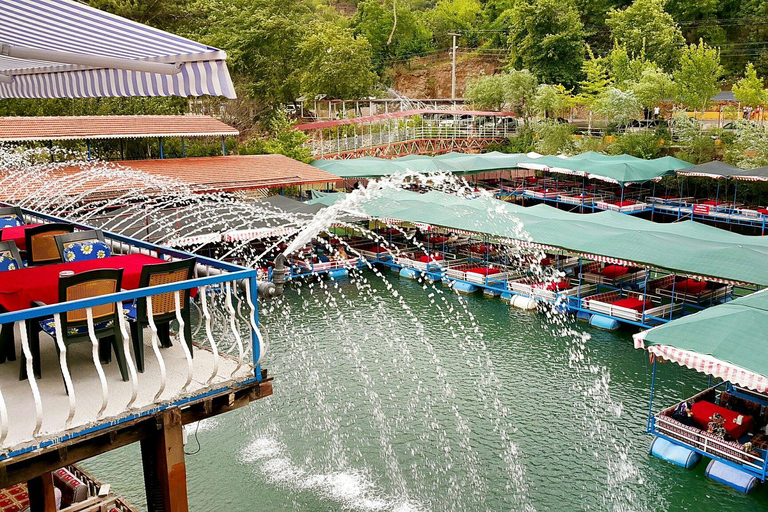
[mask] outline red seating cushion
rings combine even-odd
[[[617,201],[612,203],[613,205],[621,207],[634,205],[636,203],[635,202],[630,200],[626,200],[624,201]]]
[[[546,290],[553,291],[561,291],[569,288],[569,282],[566,280],[562,281],[552,282],[546,283],[542,282],[536,283],[531,287],[540,289],[546,287]]]
[[[766,215],[768,215],[768,209],[764,208],[761,208],[757,210],[760,213]]]
[[[427,240],[428,242],[433,244],[438,243],[442,243],[448,240],[448,238],[444,236],[436,236],[432,237],[428,237]]]
[[[428,263],[430,262],[443,260],[443,257],[439,255],[435,255],[427,256],[429,255],[424,255],[419,258],[419,261],[423,263]]]
[[[697,294],[702,293],[705,289],[707,285],[707,281],[697,281],[693,279],[685,279],[685,280],[675,283],[675,290],[684,293]]]
[[[495,274],[500,272],[500,270],[492,268],[484,267],[477,267],[475,268],[471,268],[465,271],[468,273],[474,273],[489,276],[487,275]]]
[[[652,303],[650,301],[644,302],[641,300],[634,297],[630,297],[618,300],[612,303],[612,305],[629,309],[636,310],[634,311],[642,312],[652,307]]]
[[[604,267],[600,273],[605,277],[611,279],[616,279],[616,278],[624,275],[628,273],[628,268],[623,266],[617,265],[609,265]]]

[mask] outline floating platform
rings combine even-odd
[[[420,271],[412,268],[408,268],[404,267],[399,272],[399,276],[406,279],[414,280],[418,279],[421,273]]]
[[[536,309],[537,305],[537,301],[533,298],[520,295],[515,295],[511,298],[510,302],[513,307],[524,310],[532,310]]]
[[[337,269],[331,270],[327,272],[328,277],[333,280],[345,279],[349,277],[349,272],[347,268]]]
[[[698,452],[673,443],[665,439],[656,436],[649,447],[649,453],[665,461],[687,469],[695,467],[701,460],[702,456]]]

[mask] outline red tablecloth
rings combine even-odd
[[[25,268],[0,273],[0,305],[9,311],[14,311],[29,308],[33,301],[41,301],[47,304],[53,304],[58,302],[58,288],[59,272],[66,270],[71,270],[78,273],[90,270],[123,268],[122,288],[130,290],[138,288],[141,272],[144,265],[161,263],[165,260],[141,254],[132,254],[100,259]]]
[[[40,224],[30,224],[21,226],[2,228],[2,241],[14,241],[20,251],[25,251],[26,247],[25,230],[30,228],[42,225]]]
[[[471,268],[465,271],[468,273],[473,273],[485,275],[487,276],[493,274],[500,273],[500,270],[492,268],[482,267],[478,267],[474,268]]]
[[[536,283],[532,285],[533,288],[544,289],[551,291],[561,291],[569,288],[569,284],[567,280],[565,281],[561,281],[545,283],[545,282]]]
[[[732,438],[737,439],[746,433],[752,430],[754,423],[752,416],[742,416],[742,425],[735,423],[739,413],[712,403],[705,401],[700,401],[693,404],[692,410],[694,421],[704,429],[708,428],[707,425],[711,420],[713,413],[719,413],[725,420],[724,426],[726,431]]]
[[[425,255],[419,258],[419,262],[424,263],[426,263],[443,260],[443,257],[439,255],[433,255],[429,256]]]
[[[604,267],[600,273],[605,277],[609,279],[616,279],[616,278],[624,275],[628,273],[628,268],[623,266],[617,265],[609,265]]]
[[[634,310],[639,312],[643,312],[653,306],[651,302],[643,302],[643,301],[633,297],[629,297],[627,298],[618,300],[612,303],[612,305],[625,308]]]
[[[707,285],[707,281],[697,281],[693,279],[686,279],[675,283],[674,287],[676,292],[696,294],[702,293],[705,289]],[[667,288],[671,289],[671,285]]]

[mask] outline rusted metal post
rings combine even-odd
[[[180,409],[174,408],[164,411],[158,419],[156,435],[141,441],[141,449],[148,509],[151,512],[189,512],[186,482],[186,473],[183,442],[183,429]]]
[[[47,472],[28,481],[27,485],[31,512],[56,512],[56,507],[54,489],[53,477],[51,472]]]

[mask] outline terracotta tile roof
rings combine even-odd
[[[99,116],[47,117],[0,117],[0,142],[101,139],[122,138],[183,136],[188,137],[239,135],[238,130],[212,117],[197,115],[179,115],[173,116],[149,115],[147,116]]]
[[[34,173],[27,178],[14,180],[12,174],[24,171],[7,170],[0,173],[0,182],[7,185],[0,190],[0,199],[17,202],[34,195],[51,196],[56,195],[114,197],[123,195],[135,189],[149,195],[154,191],[182,186],[198,193],[258,189],[341,181],[340,177],[282,155],[234,155],[227,156],[142,160],[91,164],[93,169],[84,175],[86,167],[70,166],[59,166],[42,173]],[[128,171],[140,171],[148,176],[142,178],[118,171],[119,166]],[[56,190],[56,194],[51,194],[50,190]]]

